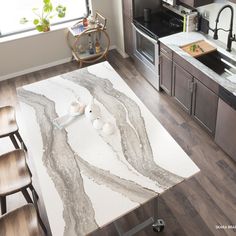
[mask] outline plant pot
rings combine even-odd
[[[46,26],[48,27],[44,27],[43,32],[47,32],[50,31],[50,26]]]

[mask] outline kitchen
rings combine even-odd
[[[217,81],[204,77],[203,81],[200,75],[206,68],[197,69],[190,66],[196,66],[196,60],[192,58],[193,64],[186,54],[182,54],[178,52],[180,46],[206,38],[193,34],[193,39],[183,34],[183,38],[172,36],[161,38],[160,51],[163,56],[170,60],[165,64],[172,67],[164,71],[163,75],[170,75],[172,80],[164,85],[161,77],[161,88],[167,88],[164,92],[158,92],[143,77],[130,59],[124,59],[116,52],[110,53],[108,60],[111,64],[125,80],[130,87],[134,90],[137,95],[177,142],[198,166],[201,171],[195,176],[172,189],[164,193],[160,200],[160,216],[165,220],[165,230],[159,234],[174,235],[212,235],[233,234],[234,230],[220,226],[234,225],[235,214],[233,209],[235,209],[234,201],[235,197],[234,192],[235,185],[234,174],[236,168],[233,159],[226,155],[223,150],[214,141],[214,137],[217,133],[217,128],[213,124],[217,117],[212,115],[210,117],[213,122],[201,124],[199,121],[198,113],[192,113],[193,108],[192,106],[185,112],[183,108],[179,105],[183,91],[174,91],[175,98],[167,95],[168,91],[172,95],[174,89],[172,73],[172,69],[173,65],[178,63],[175,70],[182,76],[175,76],[181,80],[187,73],[187,78],[193,83],[187,82],[187,87],[191,88],[195,82],[206,87],[212,91],[214,99],[219,90]],[[144,209],[140,209],[120,221],[127,228],[135,223],[142,221],[147,212],[146,211],[150,212],[150,206]],[[208,11],[210,19],[210,26],[214,29],[217,13],[224,4],[216,2],[205,6],[199,7],[198,10],[202,12]],[[109,225],[93,235],[116,235],[114,227]],[[228,33],[219,31],[219,36],[220,40],[212,42],[220,43],[225,51]],[[112,26],[118,26],[108,30],[110,33],[113,29],[121,38],[123,36],[119,32],[120,24],[114,20]],[[212,109],[218,107],[218,98],[209,101],[214,102],[206,108],[213,114]],[[121,49],[122,45],[118,37],[114,37],[113,42],[116,40],[117,51],[124,55]],[[156,235],[152,230],[147,228],[144,233],[139,235]],[[203,91],[201,104],[205,104],[205,93]],[[216,125],[220,127],[228,125],[227,121],[223,124],[219,124],[215,121]],[[227,29],[229,25],[228,21],[224,20],[225,25],[221,27]],[[125,40],[124,44],[127,48],[127,43],[134,41],[129,40]],[[124,33],[134,32],[125,28]],[[223,21],[223,12],[218,25]],[[232,42],[232,47],[234,51],[236,43]],[[190,64],[182,62],[184,57]],[[228,131],[232,131],[234,126],[227,128]],[[95,7],[99,9],[99,5],[96,1]],[[227,113],[232,111],[231,107],[227,109]],[[223,130],[220,130],[219,134],[224,135]],[[131,24],[128,29],[134,29]],[[76,68],[73,64],[69,68]],[[128,0],[123,2],[128,5]],[[61,68],[62,73],[66,68]],[[203,65],[199,61],[197,65]],[[204,118],[200,114],[200,120]],[[191,92],[191,102],[193,96]],[[225,136],[221,138],[225,141]],[[123,16],[118,15],[119,19]],[[225,109],[222,113],[226,114]],[[217,42],[222,41],[224,44]],[[180,40],[181,44],[177,44]],[[126,53],[130,53],[126,49]]]
[[[223,16],[212,14],[208,8],[202,6],[210,3],[206,2],[202,3],[197,1],[188,5],[191,8],[187,8],[182,5],[176,5],[176,1],[163,1],[162,7],[155,2],[149,1],[145,1],[144,5],[140,5],[140,1],[133,1],[133,11],[124,10],[124,12],[133,12],[129,19],[124,13],[124,21],[128,23],[132,17],[133,32],[125,31],[126,52],[133,58],[137,67],[140,71],[152,85],[157,90],[163,89],[168,95],[173,96],[180,105],[201,125],[215,138],[216,143],[220,146],[234,159],[236,159],[236,152],[233,138],[235,131],[231,125],[235,120],[233,114],[232,118],[223,118],[220,111],[226,109],[230,109],[224,102],[228,103],[233,108],[235,108],[235,81],[234,76],[235,72],[235,53],[231,52],[236,40],[233,34],[233,22],[234,18],[233,11],[233,4],[221,9],[223,5],[220,2],[218,8],[214,9],[214,13],[219,11],[223,14],[227,12],[227,8],[232,9],[228,24],[228,26]],[[182,50],[186,45],[208,39],[217,44],[219,57],[196,56],[187,57]],[[218,36],[227,43],[226,51],[224,46],[217,41]],[[220,96],[220,108],[218,115],[218,122],[216,126],[218,100],[218,96]],[[224,62],[225,59],[229,68],[222,68],[222,71],[218,70]],[[224,137],[221,136],[221,126],[225,127]],[[208,95],[207,92],[207,87],[201,89],[202,83],[210,88]],[[198,13],[192,7],[201,6]],[[209,30],[213,34],[213,38],[208,36]],[[200,30],[203,34],[197,33],[192,33]],[[183,33],[175,34],[182,31],[189,33],[187,34]],[[193,77],[197,78],[197,81],[192,81]],[[213,67],[211,61],[216,61]],[[228,108],[221,108],[224,104]],[[200,83],[197,89],[197,84],[200,79]],[[210,78],[202,79],[208,75]],[[197,15],[202,13],[202,18]],[[151,11],[150,5],[154,5]],[[213,28],[215,22],[217,22],[215,28]],[[225,71],[229,73],[223,76]],[[207,107],[202,109],[203,104]],[[147,18],[147,9],[149,15]],[[172,69],[172,61],[173,63],[173,72]],[[213,90],[214,94],[210,95]],[[182,67],[184,70],[180,71]],[[213,79],[216,83],[212,82]]]

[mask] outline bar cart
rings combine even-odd
[[[84,20],[81,20],[71,27],[68,28],[68,32],[67,37],[68,44],[72,51],[72,55],[75,60],[77,60],[81,68],[84,63],[93,63],[103,58],[107,59],[107,56],[110,44],[110,39],[108,34],[106,31],[106,27],[107,19],[97,12],[93,20],[88,20],[88,22],[84,22]]]

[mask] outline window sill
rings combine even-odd
[[[51,26],[51,30],[47,32],[38,32],[37,30],[27,31],[29,32],[20,33],[13,35],[0,38],[0,43],[5,43],[16,40],[29,37],[36,36],[42,34],[47,34],[56,31],[65,29],[73,25],[79,21],[77,20],[73,20],[75,21],[68,22],[61,24],[53,26]]]

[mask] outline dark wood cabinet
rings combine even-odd
[[[215,140],[218,145],[229,155],[236,161],[236,110],[235,110],[226,103],[223,100],[219,99],[218,108],[216,127]]]
[[[196,121],[197,120],[211,135],[214,135],[215,131],[217,113],[218,101],[218,96],[203,84],[195,78],[194,77],[193,88],[193,96],[192,111],[192,115]]]
[[[219,85],[205,74],[179,55],[171,50],[171,49],[162,43],[160,43],[160,52],[161,56],[160,65],[160,86],[167,94],[172,95],[177,102],[188,114],[192,116],[194,120],[198,122],[203,128],[205,128],[210,135],[214,136],[215,132],[217,112],[218,106],[218,101]]]
[[[132,21],[132,13],[133,15],[132,6],[132,0],[124,0],[122,1],[123,7],[123,20],[124,34],[125,52],[130,56],[134,55],[133,54],[134,47],[133,46],[133,38]]]
[[[216,120],[217,114],[218,100],[218,96],[206,86],[196,78],[180,66],[173,62],[173,95],[176,101],[181,105],[183,109],[195,119],[201,126],[207,130],[210,135],[214,136],[215,132]]]
[[[191,114],[192,94],[193,76],[181,67],[179,66],[175,63],[173,63],[173,95],[176,101],[182,106],[184,110],[190,114]]]
[[[172,95],[172,70],[169,68],[172,68],[172,60],[167,57],[163,54],[161,52],[160,65],[160,85],[163,90],[169,95]]]
[[[167,52],[165,49],[161,48],[160,51],[160,56],[161,54],[160,61],[160,86],[168,95],[172,95],[172,60],[173,59],[168,57],[168,53],[165,52]]]
[[[207,5],[214,2],[214,0],[180,0],[178,1],[192,7],[197,7]]]

